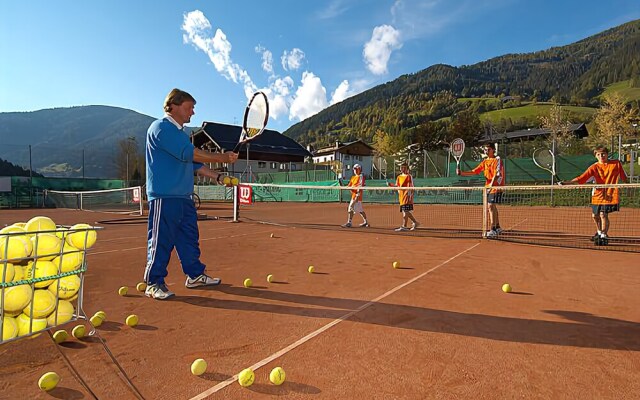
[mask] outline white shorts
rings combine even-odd
[[[348,212],[355,212],[360,213],[364,212],[362,202],[357,200],[352,199],[349,204],[348,208]]]

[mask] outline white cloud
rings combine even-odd
[[[348,9],[348,6],[344,0],[333,0],[322,10],[317,13],[319,19],[332,19],[337,17],[343,13]]]
[[[293,71],[299,69],[305,57],[305,53],[301,50],[295,47],[291,52],[285,50],[282,55],[281,60],[282,66],[285,71],[289,71],[289,70]]]
[[[266,49],[262,46],[256,46],[255,51],[262,56],[262,62],[261,66],[264,71],[270,74],[273,74],[274,70],[273,69],[273,57],[272,52]]]
[[[401,48],[402,44],[400,36],[400,32],[390,25],[382,25],[374,28],[371,39],[365,45],[363,51],[363,55],[365,63],[370,72],[376,75],[380,75],[387,72],[387,64],[393,51]]]
[[[350,90],[349,82],[347,80],[343,80],[332,94],[332,98],[330,104],[332,105],[336,103],[340,102],[354,94]]]
[[[327,92],[319,77],[312,72],[308,71],[303,72],[301,82],[298,88],[290,76],[280,77],[275,74],[274,69],[272,52],[259,44],[254,49],[261,57],[261,66],[263,70],[270,74],[268,86],[261,89],[268,95],[270,108],[270,118],[276,120],[280,117],[288,115],[290,121],[304,120],[329,106],[327,99]],[[244,68],[233,62],[231,55],[232,46],[225,33],[218,28],[212,37],[213,28],[210,22],[200,10],[194,10],[184,15],[184,19],[182,27],[184,43],[192,45],[206,54],[218,73],[230,81],[242,85],[244,94],[248,99],[258,88]],[[305,59],[305,54],[300,48],[295,48],[289,52],[285,50],[281,59],[283,68],[287,71],[294,71],[301,67]],[[331,104],[341,101],[356,93],[345,79],[335,90],[332,95]]]
[[[290,108],[289,119],[294,120],[298,119],[303,120],[317,113],[327,107],[328,105],[326,98],[326,90],[323,86],[320,79],[310,72],[305,71],[302,76],[302,80],[301,84],[296,91],[293,101]]]

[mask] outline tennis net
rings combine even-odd
[[[502,232],[490,239],[551,246],[640,252],[640,184],[622,184],[624,185],[510,186],[503,187],[500,201],[496,206]],[[440,237],[465,238],[485,238],[492,225],[487,189],[481,187],[418,187],[406,189],[413,191],[414,207],[413,214],[420,225],[414,230],[395,232],[403,223],[398,197],[398,187],[363,187],[363,207],[370,227],[359,228],[363,218],[356,211],[352,223],[352,231]],[[238,220],[303,227],[340,230],[347,218],[347,209],[351,195],[351,189],[336,184],[327,186],[271,184],[249,184],[240,186],[238,192]],[[615,189],[620,193],[620,210],[607,214],[610,225],[607,242],[594,242],[592,238],[596,230],[591,207],[593,192],[604,190],[612,194]],[[413,225],[410,220],[405,226],[410,229]]]
[[[46,190],[44,196],[45,207],[51,207],[122,214],[143,215],[143,208],[142,187],[139,186],[117,189],[90,191],[68,191]]]

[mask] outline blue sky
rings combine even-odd
[[[127,108],[155,117],[162,117],[162,101],[173,86],[188,91],[197,99],[196,113],[190,125],[199,126],[203,120],[234,124],[240,121],[249,93],[258,89],[268,92],[271,108],[270,128],[282,131],[336,102],[375,86],[440,63],[456,66],[472,64],[508,53],[525,53],[568,44],[640,17],[640,0],[423,0],[249,0],[242,2],[224,0],[192,1],[139,0],[133,1],[116,0],[106,1],[29,0],[0,2],[0,112],[31,111],[47,108],[100,104]]]

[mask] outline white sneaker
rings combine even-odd
[[[165,300],[176,295],[168,289],[164,283],[148,285],[145,291],[145,296],[160,300]]]
[[[400,227],[395,229],[396,232],[407,231],[409,231],[409,228],[402,226]]]
[[[350,228],[352,227],[352,223],[350,222],[348,222],[342,225],[341,226],[341,227],[346,228]]]
[[[195,278],[191,278],[187,276],[185,284],[185,287],[190,288],[194,288],[206,286],[215,286],[221,284],[221,278],[216,278],[210,277],[206,274],[202,274]]]
[[[498,227],[493,230],[498,234],[502,233],[503,232],[505,231],[502,228]]]
[[[412,227],[409,229],[412,231],[416,230],[420,225],[420,223],[416,223],[418,222],[414,223],[413,223]]]
[[[364,222],[360,224],[359,227],[369,227],[370,225],[369,226],[368,222]]]
[[[491,230],[487,232],[486,237],[490,238],[495,237],[499,236],[498,235],[498,231],[497,233],[495,230]]]

